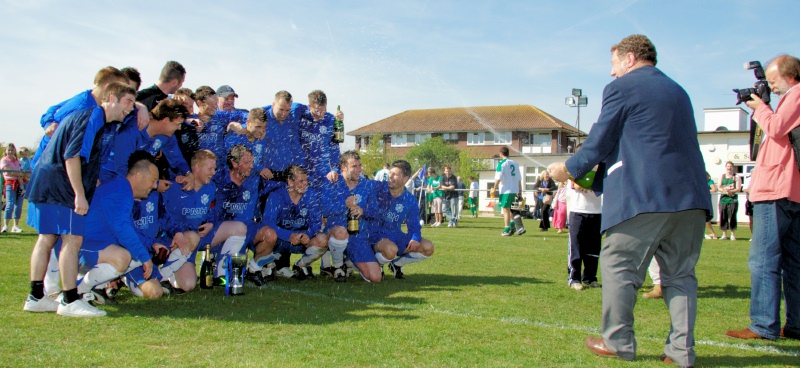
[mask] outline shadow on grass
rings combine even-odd
[[[701,367],[738,367],[761,366],[783,366],[788,367],[797,366],[800,362],[800,358],[788,356],[764,356],[752,357],[730,356],[716,356],[718,357],[709,358],[697,357],[696,366]],[[660,358],[656,357],[657,361]]]
[[[506,276],[474,276],[431,274],[411,274],[404,280],[394,280],[388,273],[385,281],[378,284],[368,284],[357,275],[350,277],[346,283],[335,283],[329,278],[320,277],[302,282],[291,279],[283,279],[270,283],[262,289],[246,286],[244,295],[225,298],[223,289],[218,287],[211,290],[198,289],[183,295],[169,296],[153,301],[133,297],[126,289],[118,295],[118,305],[103,307],[110,317],[132,316],[150,318],[205,319],[256,323],[295,324],[326,324],[364,321],[378,317],[406,320],[419,319],[419,313],[435,306],[425,297],[431,293],[450,293],[453,303],[472,304],[471,300],[459,300],[458,294],[469,289],[488,287],[487,294],[515,293],[534,284],[543,283],[535,278]],[[439,295],[430,299],[441,300]]]
[[[751,290],[749,287],[727,284],[729,285],[718,285],[702,286],[698,287],[698,298],[721,298],[744,299],[749,299],[751,294]]]

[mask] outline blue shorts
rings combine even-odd
[[[391,241],[397,246],[398,250],[397,255],[401,257],[404,253],[409,243],[412,239],[411,235],[403,233],[399,233],[401,234],[395,234],[382,237]]]
[[[125,275],[126,278],[137,286],[139,286],[149,280],[144,277],[144,271],[142,265],[132,270]],[[162,277],[158,267],[153,267],[151,274],[150,279],[155,279],[160,281]]]
[[[80,236],[84,236],[84,226],[85,216],[77,215],[73,209],[64,206],[53,204],[29,202],[27,220],[27,224],[36,229],[39,234],[66,234]]]
[[[246,234],[245,245],[245,249],[255,250],[254,240],[256,235],[258,231],[266,225],[260,223],[250,222],[246,224],[247,230]]]
[[[292,245],[290,242],[278,239],[274,249],[273,248],[273,253],[282,253],[287,252],[293,254],[305,254],[305,247],[302,245]]]
[[[196,260],[198,252],[205,251],[205,246],[212,244],[212,241],[218,229],[219,224],[215,224],[215,226],[210,230],[208,234],[200,239],[198,245],[194,251],[190,255],[187,260],[188,263],[197,264]]]
[[[374,249],[369,241],[369,237],[359,234],[355,236],[350,236],[347,247],[345,252],[348,259],[355,263],[373,262],[377,262],[375,255]]]
[[[79,255],[79,273],[85,273],[96,265],[97,265],[100,251],[112,245],[106,242],[96,241],[88,239],[84,239]]]

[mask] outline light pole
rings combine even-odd
[[[572,96],[565,98],[565,104],[571,107],[577,107],[577,120],[576,127],[579,132],[578,134],[580,139],[580,107],[586,107],[588,103],[588,97],[582,95],[582,89],[574,88],[572,90]]]

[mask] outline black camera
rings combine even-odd
[[[754,70],[754,73],[757,80],[755,83],[753,88],[737,89],[732,89],[737,95],[737,101],[736,105],[746,101],[752,100],[751,94],[754,94],[760,97],[765,103],[770,104],[770,90],[768,82],[766,80],[764,69],[759,61],[751,61],[744,64],[745,70]]]

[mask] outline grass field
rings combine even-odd
[[[430,367],[449,366],[552,367],[628,367],[632,363],[596,357],[582,346],[586,335],[597,334],[600,321],[601,289],[573,290],[566,286],[567,234],[536,232],[536,221],[527,220],[528,234],[506,238],[499,237],[501,218],[462,219],[460,228],[425,228],[422,235],[435,241],[436,253],[430,260],[405,267],[407,280],[388,278],[381,284],[366,284],[357,275],[342,284],[321,278],[306,281],[280,280],[262,289],[247,288],[244,296],[225,298],[219,288],[151,301],[134,298],[126,288],[120,293],[118,306],[102,306],[109,316],[92,319],[65,318],[52,314],[23,313],[22,305],[29,288],[29,256],[36,237],[28,226],[24,234],[0,234],[0,366],[203,366]],[[724,331],[749,325],[749,273],[746,264],[749,234],[743,225],[736,241],[706,240],[697,270],[700,283],[697,328],[697,366],[800,366],[800,344],[797,340],[763,341],[741,341],[725,338]],[[636,308],[637,366],[664,367],[659,358],[670,321],[663,301],[639,299]],[[640,294],[650,289],[648,280]]]

